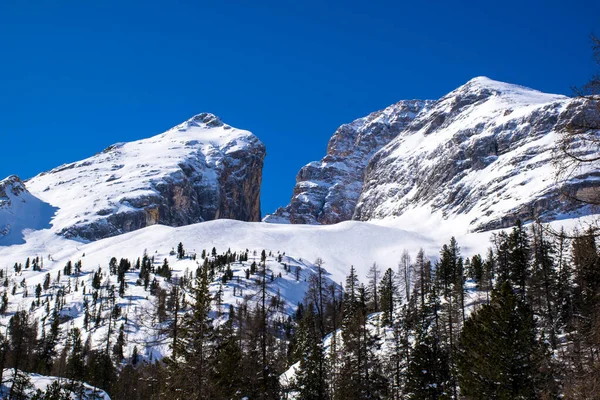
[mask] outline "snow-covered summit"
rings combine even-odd
[[[252,221],[260,220],[260,186],[265,146],[251,132],[230,127],[211,114],[199,114],[163,133],[147,139],[112,145],[99,154],[81,161],[64,165],[26,181],[26,187],[36,196],[59,209],[52,221],[53,229],[60,234],[92,240],[134,230],[157,223],[177,226],[219,218],[228,218]]]
[[[598,171],[582,171],[582,179],[575,185],[567,188],[558,184],[553,164],[554,152],[562,130],[567,123],[581,113],[599,112],[582,99],[572,99],[565,96],[542,93],[532,89],[480,77],[472,80],[443,97],[417,116],[407,128],[371,159],[365,179],[365,185],[354,215],[354,219],[367,220],[413,215],[419,212],[425,219],[442,220],[461,220],[460,229],[477,230],[495,229],[512,225],[517,218],[526,221],[538,218],[547,221],[590,212],[564,200],[561,196],[564,190],[577,191],[590,185],[596,185]]]
[[[582,99],[573,99],[563,95],[549,94],[522,86],[498,81],[480,75],[435,101],[402,101],[383,110],[341,126],[330,140],[326,156],[320,161],[310,163],[300,170],[290,203],[265,218],[266,222],[316,224],[331,224],[350,219],[369,221],[404,216],[405,223],[413,223],[415,215],[432,221],[432,228],[438,227],[441,220],[463,221],[455,228],[465,230],[492,229],[512,225],[518,217],[525,221],[540,217],[546,221],[592,212],[562,199],[563,190],[580,191],[596,185],[598,172],[594,170],[582,171],[581,179],[575,177],[569,187],[558,185],[552,161],[559,134],[569,122],[582,116],[600,118],[597,108]]]

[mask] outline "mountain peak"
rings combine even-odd
[[[224,124],[220,118],[215,115],[211,113],[203,112],[204,113],[197,114],[192,117],[174,128],[179,131],[185,131],[190,128],[197,127],[208,129],[213,128],[223,127],[227,129],[230,128],[228,125]]]
[[[166,132],[148,138],[112,145],[101,153],[84,160],[61,166],[27,181],[27,189],[35,196],[60,208],[53,219],[52,227],[58,234],[92,240],[115,235],[158,223],[177,226],[220,218],[227,218],[256,221],[260,219],[260,184],[265,146],[250,132],[225,125],[218,117],[209,113],[200,113]]]
[[[517,102],[523,104],[538,104],[551,102],[559,100],[563,100],[567,98],[566,96],[546,93],[524,86],[504,82],[491,79],[485,76],[478,76],[470,80],[463,85],[448,94],[445,98],[468,95],[475,95],[480,99],[496,96],[505,98],[512,102]]]
[[[220,119],[220,118],[215,115],[211,113],[204,112],[199,114],[195,115],[187,121],[193,122],[199,124],[203,124],[209,127],[217,127],[225,125]]]
[[[16,175],[11,175],[6,178],[0,181],[0,198],[7,197],[6,192],[7,189],[12,190],[13,194],[18,196],[20,193],[26,190],[21,179]]]

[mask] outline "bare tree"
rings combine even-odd
[[[556,145],[554,160],[557,184],[561,187],[562,194],[568,199],[576,203],[596,206],[600,205],[600,187],[595,184],[573,190],[569,188],[569,183],[577,181],[577,178],[584,177],[594,173],[600,169],[600,72],[597,72],[583,87],[574,87],[573,91],[577,98],[575,106],[579,110],[562,126],[561,135]],[[595,60],[600,68],[600,39],[595,36],[591,36],[592,47]]]
[[[379,285],[381,278],[381,270],[378,266],[377,263],[373,263],[367,274],[368,284],[368,291],[372,305],[372,310],[376,312],[380,310],[379,293]]]
[[[408,303],[410,300],[411,291],[412,287],[414,265],[412,263],[411,257],[407,250],[403,250],[402,256],[400,261],[398,265],[398,275],[400,290],[404,292],[404,300]]]

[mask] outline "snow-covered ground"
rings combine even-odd
[[[324,262],[328,280],[342,284],[352,264],[363,281],[369,268],[375,262],[383,269],[396,268],[405,249],[414,257],[419,249],[423,248],[427,256],[435,260],[442,245],[448,242],[454,231],[461,232],[460,220],[423,220],[415,213],[415,220],[390,219],[374,223],[352,221],[326,226],[250,223],[231,220],[218,220],[176,228],[157,225],[111,238],[85,244],[56,235],[50,229],[26,233],[26,244],[0,247],[0,266],[9,278],[9,289],[17,285],[15,296],[9,292],[9,312],[0,322],[3,326],[12,312],[21,309],[29,310],[35,299],[35,287],[43,282],[46,274],[51,275],[52,288],[41,296],[42,306],[34,306],[34,315],[39,318],[46,314],[43,301],[54,294],[59,285],[70,289],[65,297],[63,328],[83,327],[84,309],[84,287],[89,298],[93,272],[101,268],[104,273],[103,286],[108,282],[118,287],[115,275],[108,277],[108,265],[111,258],[127,258],[133,263],[145,253],[155,258],[155,267],[159,266],[167,259],[175,277],[194,272],[202,262],[200,255],[204,249],[209,254],[214,246],[220,255],[228,250],[239,253],[249,250],[249,261],[230,265],[235,278],[222,285],[218,278],[210,286],[212,294],[222,291],[222,305],[214,308],[213,317],[219,318],[218,311],[227,312],[229,305],[237,306],[246,301],[252,303],[258,290],[255,284],[256,275],[246,279],[245,272],[253,261],[258,263],[263,249],[270,255],[267,259],[268,275],[275,278],[269,285],[269,296],[281,298],[283,305],[279,312],[290,316],[306,293],[311,275],[316,273],[315,260],[320,257]],[[133,270],[125,275],[128,286],[124,297],[117,297],[116,302],[122,307],[122,316],[117,325],[125,321],[128,346],[124,355],[129,356],[137,344],[141,358],[156,359],[168,353],[168,341],[157,322],[148,318],[156,299],[138,283],[138,271]],[[491,233],[467,233],[463,224],[463,235],[455,235],[464,256],[487,252]],[[13,266],[16,262],[24,265],[27,257],[44,259],[41,273],[24,269],[16,275]],[[74,263],[81,260],[83,268],[79,277],[61,277],[60,285],[55,280],[69,260]],[[91,334],[93,343],[100,347],[108,331],[103,324],[84,333],[84,338]],[[197,254],[196,260],[189,258],[178,260],[174,252],[180,241],[188,254]],[[571,228],[581,224],[576,219],[556,222]],[[168,290],[169,284],[162,278],[158,277],[161,286]],[[24,279],[29,297],[23,297],[24,289],[20,284]],[[420,229],[420,233],[400,228]],[[107,296],[107,290],[101,290],[101,296]],[[300,279],[295,279],[298,268]]]
[[[57,382],[62,385],[68,385],[69,381],[64,378],[60,378],[49,376],[45,376],[37,374],[29,373],[27,374],[33,387],[29,391],[29,396],[31,396],[38,390],[44,392],[52,383]],[[107,393],[102,390],[84,383],[84,393],[87,399],[102,400],[111,400]],[[13,369],[5,369],[3,375],[4,384],[0,386],[0,396],[8,396],[14,371]],[[81,398],[72,393],[71,398],[75,400]]]

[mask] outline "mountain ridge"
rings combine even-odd
[[[264,144],[250,132],[237,129],[225,124],[212,113],[200,113],[159,135],[127,143],[115,143],[96,155],[77,162],[69,163],[40,174],[26,181],[25,185],[33,195],[59,209],[51,224],[58,234],[89,240],[112,236],[158,223],[177,226],[219,218],[231,218],[252,221],[260,220],[260,190],[263,162],[266,151]]]
[[[539,218],[547,222],[565,215],[572,217],[593,213],[587,206],[577,207],[564,199],[565,192],[577,193],[596,186],[596,173],[593,167],[580,171],[578,184],[559,182],[551,165],[558,156],[554,150],[568,121],[587,113],[599,113],[586,100],[542,92],[519,85],[501,82],[479,75],[435,101],[429,101],[377,148],[358,153],[365,158],[360,163],[344,164],[345,170],[337,175],[329,172],[332,149],[329,145],[327,154],[320,162],[311,162],[300,170],[290,203],[264,218],[264,222],[285,223],[329,224],[351,219],[368,221],[406,216],[413,209],[427,210],[432,215],[440,213],[442,219],[454,218],[471,211],[471,219],[460,229],[471,230],[489,230],[511,226],[518,219],[529,221]],[[356,131],[365,128],[371,116],[387,111],[390,119],[402,115],[402,109],[394,107],[402,101],[383,110],[341,126],[329,142],[353,141]],[[502,199],[496,199],[504,189],[509,189],[509,195],[502,193]]]

